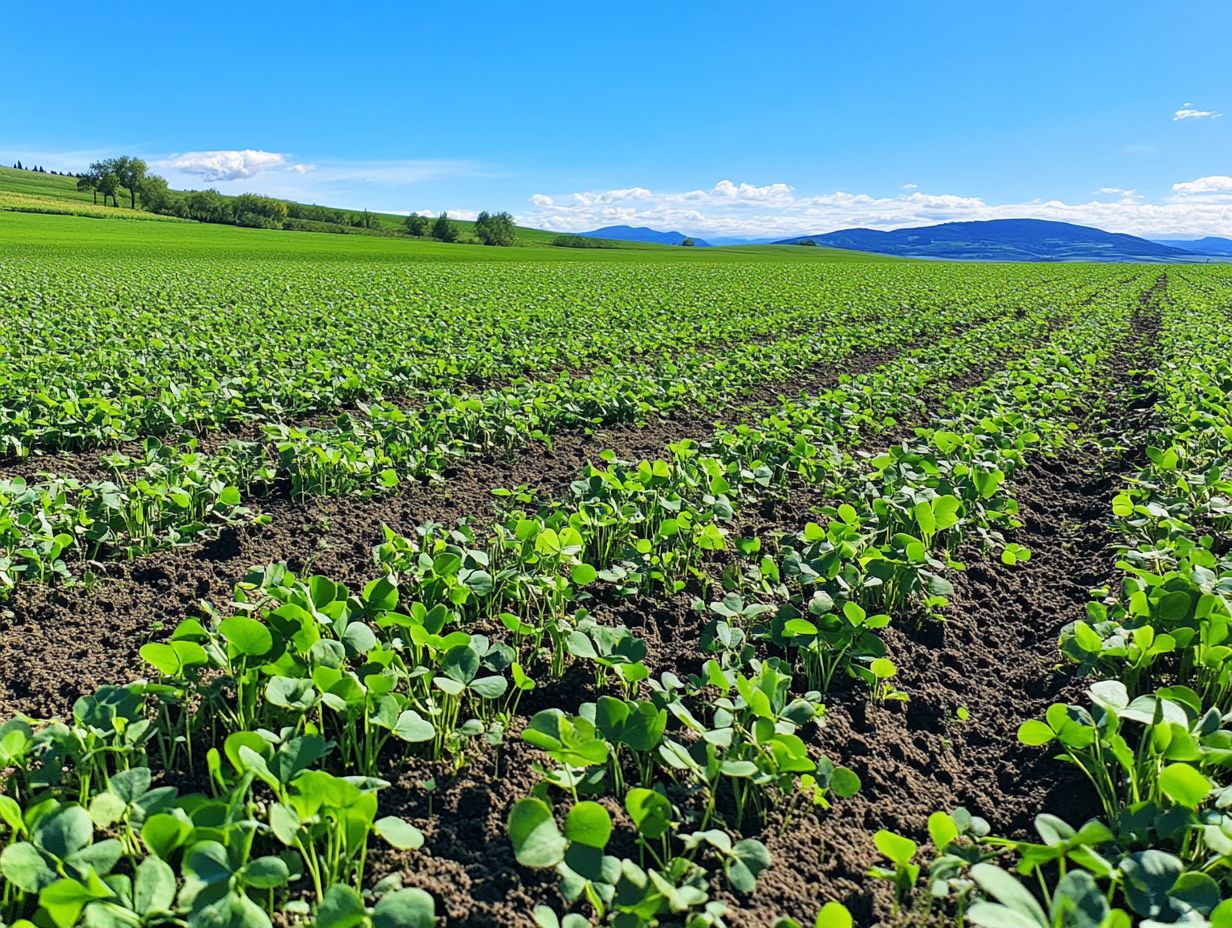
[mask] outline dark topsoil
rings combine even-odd
[[[187,549],[162,551],[128,562],[111,561],[95,566],[98,577],[90,587],[20,583],[7,601],[0,602],[0,719],[19,711],[37,717],[65,712],[74,699],[103,683],[128,679],[141,671],[137,651],[147,641],[165,636],[182,617],[200,614],[202,599],[221,608],[230,602],[232,590],[250,566],[285,561],[295,572],[324,574],[355,588],[375,575],[371,550],[382,540],[381,524],[407,535],[427,519],[451,525],[461,519],[487,520],[496,512],[492,489],[525,486],[545,495],[559,495],[600,452],[611,448],[623,459],[661,458],[669,441],[709,438],[716,423],[748,420],[772,406],[784,393],[815,392],[834,385],[840,375],[865,372],[901,354],[902,346],[857,353],[837,362],[810,366],[789,382],[767,383],[732,402],[718,414],[690,409],[640,426],[631,424],[588,432],[569,430],[553,436],[551,447],[535,443],[508,455],[494,454],[465,458],[436,485],[408,484],[392,492],[369,498],[318,498],[300,502],[279,496],[257,504],[272,517],[270,526],[240,525],[223,529],[218,538]],[[29,476],[42,470],[92,480],[104,474],[97,452],[41,456],[0,463],[0,476]]]
[[[1020,721],[1040,714],[1052,700],[1075,698],[1082,687],[1055,670],[1057,631],[1081,613],[1090,589],[1106,582],[1112,562],[1108,554],[1107,503],[1117,484],[1089,447],[1066,462],[1042,462],[1018,487],[1026,526],[1015,537],[1034,552],[1030,563],[1014,569],[977,563],[955,578],[956,591],[944,621],[891,629],[886,637],[910,703],[871,707],[866,692],[841,682],[829,695],[825,725],[808,738],[818,750],[859,773],[864,785],[858,796],[837,802],[830,814],[796,814],[786,829],[775,812],[760,833],[775,859],[750,898],[729,897],[732,928],[767,928],[784,913],[805,921],[828,899],[844,900],[861,926],[886,922],[891,900],[884,887],[864,875],[878,861],[871,837],[885,827],[925,842],[927,815],[961,805],[988,818],[1000,834],[1027,835],[1034,815],[1045,809],[1079,823],[1097,812],[1097,803],[1084,784],[1043,750],[1021,748],[1015,738]],[[412,762],[383,801],[384,810],[410,817],[428,836],[423,850],[410,854],[374,853],[377,873],[396,869],[436,895],[450,926],[529,926],[534,902],[556,902],[552,879],[517,866],[504,825],[511,805],[536,783],[530,764],[543,759],[511,733],[506,745],[454,775],[441,766]],[[706,619],[690,609],[690,594],[662,601],[596,605],[597,617],[617,619],[650,643],[649,663],[657,669],[696,674],[705,659],[697,644]],[[574,706],[597,696],[590,676],[574,673],[524,703],[523,715],[551,705]],[[419,784],[431,775],[438,785],[430,800]],[[960,724],[955,713],[960,705],[969,709],[969,721]]]
[[[859,925],[887,919],[887,895],[863,874],[876,858],[870,835],[882,826],[924,839],[927,814],[961,804],[987,817],[1000,832],[1024,834],[1035,812],[1045,808],[1078,821],[1095,812],[1094,798],[1043,751],[1028,751],[1015,743],[1017,725],[1079,689],[1055,670],[1057,629],[1080,614],[1090,588],[1106,583],[1110,570],[1107,503],[1130,456],[1085,444],[1058,461],[1035,461],[1016,486],[1026,525],[1013,538],[1033,550],[1030,563],[1010,570],[970,551],[971,568],[955,578],[956,592],[943,622],[903,623],[886,636],[910,703],[871,708],[866,693],[842,683],[830,693],[825,725],[811,736],[817,748],[861,774],[863,790],[827,814],[798,814],[785,830],[775,811],[759,834],[776,858],[750,898],[730,898],[734,928],[766,928],[783,913],[809,922],[823,901],[837,897],[850,905]],[[513,459],[472,460],[441,487],[410,488],[371,500],[272,501],[273,525],[231,528],[211,544],[113,565],[91,590],[21,586],[0,615],[0,712],[59,713],[81,692],[137,673],[136,650],[207,600],[223,604],[248,565],[279,560],[356,585],[371,575],[370,547],[379,541],[381,522],[406,533],[425,519],[485,518],[492,513],[491,487],[525,484],[548,491],[559,488],[602,449],[613,448],[623,457],[660,454],[665,442],[708,435],[715,417],[682,415],[667,422],[557,438],[553,449],[524,449]],[[456,774],[449,766],[408,759],[389,773],[395,785],[383,795],[383,814],[403,814],[426,832],[425,848],[409,854],[376,849],[369,859],[374,878],[394,870],[433,893],[449,927],[530,926],[533,904],[546,900],[559,908],[552,875],[517,867],[504,828],[508,810],[536,781],[531,765],[541,758],[518,738],[518,721],[500,750],[489,748]],[[694,672],[704,660],[697,646],[704,618],[691,611],[687,594],[669,600],[597,605],[648,640],[655,671]],[[524,701],[522,718],[547,705],[575,705],[595,696],[593,678],[576,670]],[[750,531],[798,530],[819,500],[797,496],[764,510]],[[1135,414],[1124,406],[1129,364],[1141,349],[1136,340],[1110,374],[1109,413],[1119,432]],[[780,386],[736,404],[723,418],[747,417],[782,392]],[[853,358],[844,370],[868,369],[893,355],[881,351]],[[821,372],[811,389],[833,382],[834,373]],[[959,705],[971,713],[965,724],[955,718]],[[1150,330],[1150,312],[1142,313],[1141,328]]]
[[[1090,590],[1108,583],[1113,565],[1108,503],[1141,449],[1114,446],[1125,433],[1142,435],[1146,411],[1126,405],[1132,368],[1140,364],[1156,320],[1146,311],[1135,324],[1137,334],[1109,369],[1108,422],[1087,429],[1088,438],[1055,459],[1035,459],[1015,486],[1024,525],[1013,537],[1034,552],[1029,563],[1010,569],[976,551],[962,552],[970,568],[954,576],[955,593],[943,620],[904,621],[885,636],[910,702],[872,707],[865,691],[843,681],[830,693],[825,724],[809,737],[819,751],[856,770],[864,783],[859,795],[836,803],[831,813],[797,813],[786,827],[778,811],[756,832],[775,858],[751,897],[727,896],[732,928],[767,928],[784,913],[807,923],[829,898],[846,902],[859,925],[889,923],[892,899],[886,886],[865,875],[878,861],[871,835],[883,827],[927,842],[927,815],[961,805],[987,818],[999,834],[1029,837],[1034,816],[1046,810],[1078,823],[1098,813],[1098,802],[1081,779],[1046,751],[1021,747],[1015,735],[1021,721],[1040,715],[1051,702],[1081,698],[1082,684],[1058,670],[1057,635],[1063,625],[1082,615]],[[529,765],[542,758],[519,742],[515,730],[504,747],[455,775],[440,766],[412,762],[386,800],[389,810],[412,818],[428,835],[424,849],[413,854],[376,853],[376,871],[400,870],[412,882],[434,891],[450,926],[529,926],[532,905],[545,900],[559,907],[551,877],[518,867],[505,834],[508,808],[536,782]],[[706,659],[697,646],[705,619],[690,608],[691,594],[663,600],[595,604],[596,615],[619,620],[650,644],[649,665],[694,674]],[[575,705],[596,697],[593,680],[574,672],[522,705],[524,716],[548,705]],[[765,512],[748,531],[797,530],[811,508],[796,495]],[[438,785],[430,800],[419,785],[431,775]],[[970,713],[967,722],[957,720],[959,706]],[[608,806],[619,823],[624,814]]]

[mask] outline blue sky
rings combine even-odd
[[[1028,215],[1077,221],[1140,234],[1232,234],[1232,3],[1211,2],[988,2],[706,3],[541,4],[362,2],[216,6],[129,3],[98,30],[95,5],[59,2],[50,7],[8,0],[0,17],[1,159],[75,170],[101,154],[140,153],[177,186],[262,192],[349,207],[456,214],[507,209],[527,223],[572,231],[623,221],[713,236],[814,232],[862,224],[885,228],[951,219]]]

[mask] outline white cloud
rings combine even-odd
[[[901,186],[903,190],[914,190],[918,189],[918,184],[912,183],[908,183]]]
[[[735,184],[728,180],[721,180],[714,187],[711,192],[713,196],[731,200],[759,202],[787,202],[792,198],[792,189],[788,184],[779,183],[762,186],[756,186],[745,183]]]
[[[1039,218],[1077,223],[1141,235],[1232,234],[1232,177],[1214,176],[1174,184],[1169,197],[1153,203],[1134,190],[1120,187],[1101,187],[1089,202],[1068,203],[1057,199],[996,203],[978,197],[921,191],[914,188],[890,197],[840,191],[802,196],[782,182],[760,186],[723,180],[707,190],[661,192],[639,187],[558,195],[534,194],[528,212],[517,217],[522,224],[566,232],[584,232],[607,225],[624,224],[680,231],[693,235],[767,237],[817,233],[858,226],[887,229],[952,221],[1009,218]]]
[[[580,193],[575,193],[571,196],[575,204],[579,206],[596,206],[623,201],[649,199],[652,195],[651,191],[645,188],[635,187],[600,192]]]
[[[1211,119],[1221,117],[1221,113],[1196,109],[1193,104],[1188,102],[1183,104],[1181,108],[1175,111],[1173,115],[1173,121],[1179,121],[1195,119]]]
[[[155,168],[199,176],[209,182],[230,181],[252,178],[263,171],[282,170],[300,174],[313,170],[314,165],[291,162],[286,154],[259,150],[246,149],[187,152],[154,163]]]
[[[1198,178],[1192,181],[1176,183],[1172,185],[1172,191],[1177,194],[1185,195],[1196,194],[1200,195],[1217,194],[1225,194],[1232,195],[1232,177],[1215,175]]]

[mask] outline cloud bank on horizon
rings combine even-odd
[[[954,221],[1024,218],[1056,220],[1138,235],[1232,235],[1232,176],[1212,175],[1172,184],[1168,195],[1153,203],[1134,190],[1115,186],[1101,187],[1087,202],[1069,203],[1056,199],[998,203],[973,196],[923,192],[913,184],[903,185],[903,192],[889,197],[842,191],[802,196],[785,182],[759,186],[722,179],[711,188],[677,192],[655,191],[642,187],[579,192],[562,196],[537,193],[530,198],[531,209],[518,217],[523,224],[564,232],[582,232],[610,225],[647,226],[715,237],[769,237],[828,232],[843,228],[866,227],[884,230]]]
[[[215,149],[148,157],[152,167],[179,189],[213,186],[225,193],[257,192],[304,202],[405,214],[412,210],[429,216],[444,211],[457,218],[474,219],[477,206],[511,209],[520,224],[562,232],[583,232],[609,225],[647,226],[710,238],[779,238],[862,226],[884,230],[945,222],[1014,218],[1051,219],[1144,236],[1232,236],[1232,176],[1213,174],[1173,182],[1165,191],[1146,194],[1137,188],[1111,184],[1099,187],[1079,202],[1050,197],[1018,201],[926,190],[914,182],[893,185],[894,194],[847,191],[803,192],[785,181],[761,185],[722,179],[708,188],[675,190],[636,186],[558,193],[533,192],[520,210],[513,203],[479,204],[465,202],[456,182],[447,193],[438,182],[493,176],[489,166],[467,161],[440,159],[367,160],[303,160],[289,153],[254,149]],[[77,170],[104,152],[77,151],[37,155],[37,162]],[[1221,114],[1194,110],[1188,102],[1173,120],[1215,118]]]

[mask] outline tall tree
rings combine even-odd
[[[118,208],[118,201],[117,197],[121,187],[118,177],[114,173],[108,172],[100,175],[98,185],[98,191],[104,195],[104,205],[107,205],[108,198],[110,197],[112,205]]]
[[[417,213],[412,213],[404,220],[404,225],[408,233],[413,236],[421,237],[428,233],[429,221],[427,217],[418,215]]]
[[[228,203],[218,191],[211,189],[192,192],[188,198],[188,210],[191,217],[203,222],[230,222],[231,218]]]
[[[97,198],[99,190],[100,174],[94,170],[92,165],[90,170],[82,174],[78,177],[76,186],[77,190],[83,192],[87,190],[91,191],[93,196],[93,203],[97,205]]]
[[[447,213],[442,212],[433,223],[431,231],[432,237],[442,242],[452,243],[457,241],[460,234],[458,226],[453,221],[448,218]]]
[[[140,193],[144,209],[154,212],[165,212],[170,209],[175,199],[170,192],[168,183],[165,178],[152,174],[145,174],[140,183]]]
[[[515,241],[515,234],[516,228],[512,217],[507,211],[491,215],[485,211],[479,214],[475,223],[475,231],[477,236],[483,244],[495,246],[512,246]]]
[[[90,165],[87,173],[93,176],[95,189],[104,196],[104,205],[107,205],[109,196],[117,207],[116,197],[121,186],[116,167],[117,159],[109,159],[101,161],[95,162]]]

